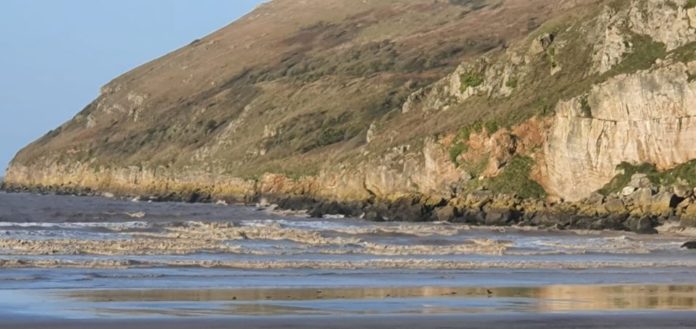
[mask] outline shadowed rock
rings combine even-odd
[[[690,249],[696,249],[696,241],[689,241],[682,245],[682,248]]]

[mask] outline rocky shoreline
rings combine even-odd
[[[180,202],[203,203],[221,202],[256,206],[260,208],[276,207],[283,210],[306,211],[309,216],[317,218],[338,216],[357,217],[372,221],[432,222],[436,221],[460,223],[476,226],[525,226],[566,230],[604,230],[627,231],[643,234],[657,234],[657,227],[667,224],[684,227],[696,227],[696,194],[693,189],[680,186],[654,186],[641,174],[636,174],[621,192],[605,195],[597,193],[579,202],[570,202],[527,199],[480,190],[467,195],[448,199],[414,195],[406,196],[390,201],[373,198],[362,201],[343,202],[339,200],[328,200],[308,195],[259,194],[238,199],[217,200],[212,195],[200,192],[171,193],[164,195],[138,195],[114,194],[90,189],[46,187],[33,188],[3,184],[0,189],[7,192],[134,198],[155,202]]]

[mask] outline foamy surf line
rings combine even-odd
[[[597,269],[688,268],[696,269],[696,260],[634,261],[539,261],[535,260],[473,261],[453,261],[433,259],[376,259],[360,261],[329,260],[323,261],[306,260],[274,261],[197,260],[189,259],[172,260],[120,259],[101,259],[97,258],[85,259],[35,258],[0,258],[0,268],[64,268],[93,269],[118,269],[183,267],[198,268],[252,270],[388,270],[400,269],[417,270],[474,270],[497,269],[526,270],[586,270]]]
[[[85,222],[63,223],[37,222],[0,222],[0,228],[40,229],[61,229],[72,230],[89,229],[102,228],[116,231],[132,229],[143,229],[152,227],[152,224],[144,221],[130,221],[128,222]]]

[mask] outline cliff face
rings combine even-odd
[[[559,103],[553,126],[545,147],[548,176],[547,185],[552,192],[571,200],[578,200],[603,187],[615,176],[617,166],[624,162],[639,164],[646,163],[655,164],[660,170],[667,170],[696,158],[696,83],[689,78],[696,73],[696,61],[688,64],[678,63],[631,75],[619,76],[592,88],[588,95]]]
[[[481,191],[541,200],[547,196],[573,201],[583,200],[612,182],[621,172],[616,168],[624,163],[655,165],[659,172],[667,172],[696,158],[696,48],[696,8],[689,0],[559,0],[382,1],[312,0],[302,1],[276,0],[263,5],[239,21],[184,48],[123,75],[104,87],[101,95],[75,118],[19,152],[6,174],[6,187],[87,189],[124,194],[204,196],[241,199],[262,195],[301,195],[341,201],[393,200],[418,194],[435,205],[445,200],[462,200]]]
[[[602,188],[617,175],[616,169],[621,163],[654,164],[659,170],[666,171],[696,158],[696,128],[694,118],[696,111],[696,92],[694,50],[693,43],[696,37],[696,8],[686,8],[686,4],[672,6],[669,2],[652,0],[643,2],[635,1],[619,11],[608,7],[597,21],[605,39],[595,47],[594,71],[604,73],[621,66],[638,68],[637,72],[615,76],[591,86],[587,93],[557,103],[554,123],[545,146],[546,162],[545,185],[551,193],[573,201],[579,200]]]

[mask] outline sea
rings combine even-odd
[[[660,228],[660,234],[648,235],[610,231],[564,231],[523,227],[477,227],[443,222],[425,223],[373,222],[333,215],[318,219],[269,207],[216,204],[159,203],[134,199],[0,193],[0,317],[58,319],[173,319],[306,316],[311,317],[390,316],[510,314],[601,314],[694,312],[696,308],[696,252],[680,248],[685,242],[695,238],[694,232],[673,226]]]

